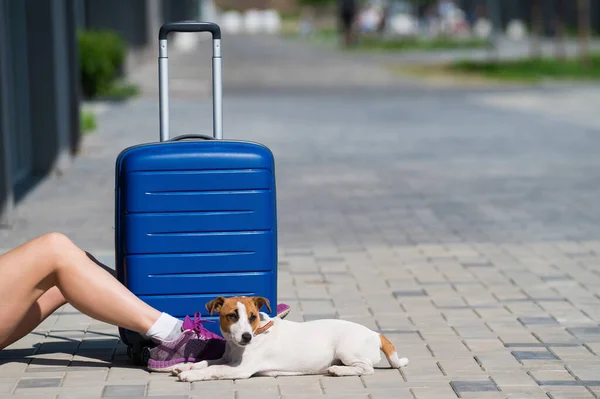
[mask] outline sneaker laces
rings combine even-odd
[[[213,339],[217,339],[222,340],[223,338],[219,335],[214,333],[203,326],[202,322],[210,322],[215,323],[211,320],[202,320],[200,312],[194,314],[193,320],[186,316],[183,326],[183,330],[193,330],[200,339],[206,339],[204,340]]]

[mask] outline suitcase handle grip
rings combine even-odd
[[[221,32],[220,28],[217,24],[209,22],[185,21],[175,22],[167,23],[162,26],[159,31],[159,40],[166,40],[169,33],[172,32],[211,32],[213,39],[221,39]]]
[[[213,137],[216,139],[223,139],[222,126],[222,69],[221,46],[221,32],[220,27],[216,24],[208,22],[186,21],[165,23],[159,30],[159,73],[160,141],[168,141],[170,136],[169,125],[169,105],[168,82],[168,64],[167,37],[170,32],[211,32],[213,41],[212,74],[213,114]]]
[[[207,135],[193,134],[188,134],[184,135],[181,135],[173,138],[168,141],[179,141],[189,139],[200,139],[209,140],[213,140],[216,138]]]

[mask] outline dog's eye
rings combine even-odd
[[[249,318],[249,322],[251,323],[255,321],[256,319],[256,315],[251,315]]]
[[[232,320],[235,321],[238,319],[238,315],[236,313],[232,313],[227,316]]]

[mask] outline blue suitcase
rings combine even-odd
[[[274,160],[271,150],[260,144],[222,139],[222,94],[220,29],[216,24],[200,22],[177,22],[162,25],[159,35],[160,142],[139,145],[125,149],[116,160],[115,221],[116,270],[119,280],[142,300],[159,310],[180,318],[199,312],[207,319],[211,319],[205,309],[205,304],[216,296],[259,295],[269,299],[274,316],[277,303],[277,229]],[[185,135],[169,139],[168,71],[167,34],[174,31],[195,32],[212,32],[213,43],[213,136]],[[139,335],[121,328],[120,336],[128,346],[128,352],[136,363],[143,363],[143,347],[149,343]],[[213,332],[220,333],[218,322],[204,325]]]

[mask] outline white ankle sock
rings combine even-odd
[[[174,339],[181,334],[181,330],[182,322],[176,318],[166,313],[162,313],[156,321],[145,334],[147,336],[150,338],[155,338],[159,339],[163,341],[169,341]]]

